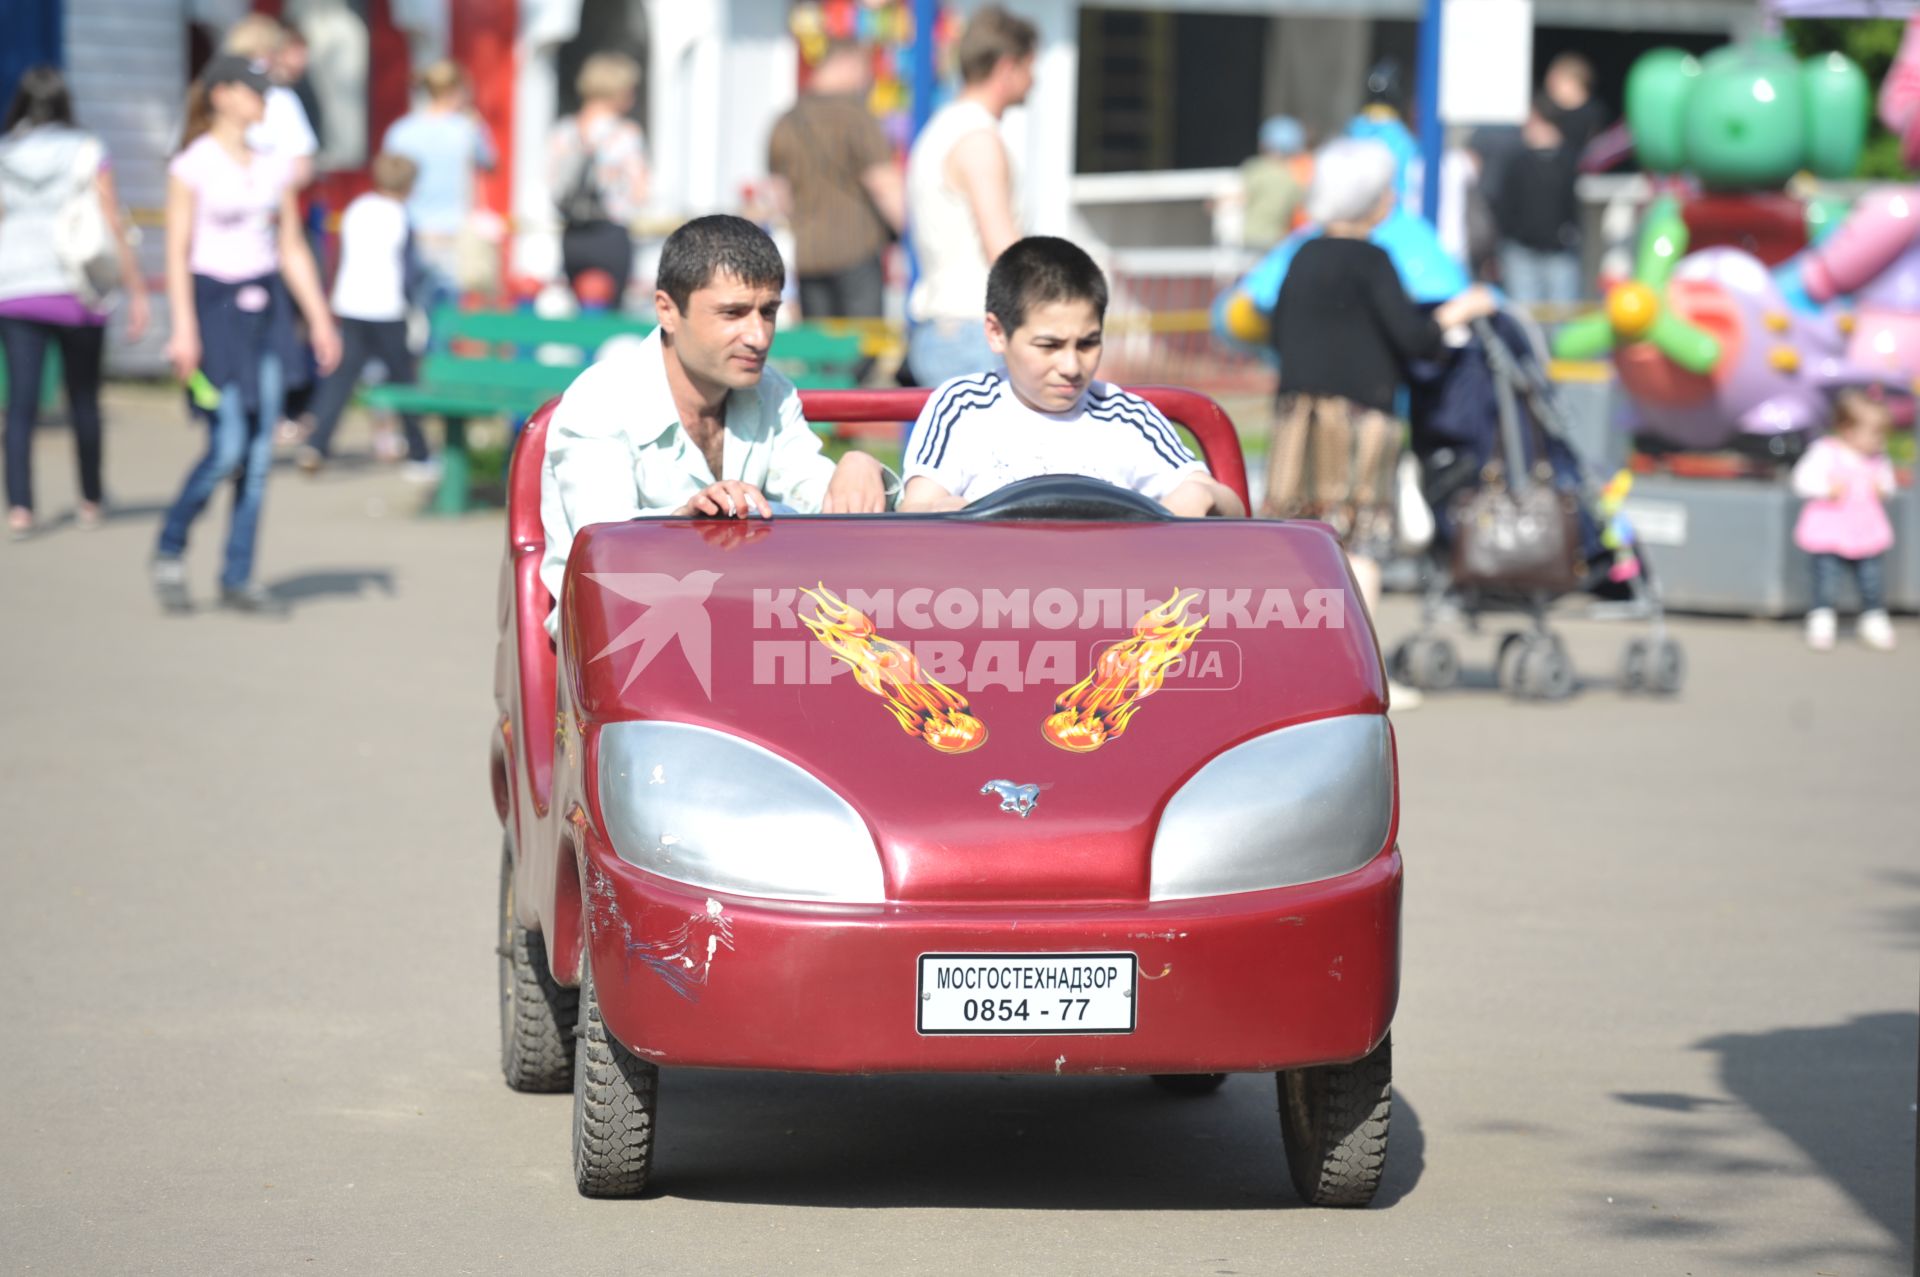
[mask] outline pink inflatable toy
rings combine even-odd
[[[1863,198],[1846,220],[1828,239],[1808,253],[1802,264],[1801,278],[1809,298],[1820,304],[1851,296],[1855,307],[1847,355],[1851,364],[1885,374],[1920,375],[1920,187],[1907,186],[1879,189]]]

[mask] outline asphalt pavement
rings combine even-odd
[[[1920,931],[1920,626],[1902,621],[1899,653],[1807,653],[1792,625],[1683,619],[1691,680],[1672,702],[1621,694],[1611,675],[1629,627],[1570,618],[1565,628],[1584,686],[1564,704],[1515,705],[1490,687],[1491,635],[1464,641],[1468,685],[1397,717],[1408,877],[1391,1152],[1384,1191],[1364,1212],[1303,1209],[1287,1184],[1270,1077],[1238,1076],[1208,1099],[1166,1097],[1142,1078],[832,1077],[666,1071],[654,1191],[642,1202],[590,1203],[575,1195],[568,1162],[570,1098],[510,1094],[498,1075],[493,931],[499,834],[485,783],[501,517],[421,518],[422,492],[368,462],[308,480],[282,468],[268,496],[260,576],[292,605],[290,620],[159,615],[142,577],[159,512],[200,444],[170,394],[121,388],[111,394],[107,471],[118,511],[98,532],[62,522],[74,488],[65,432],[44,432],[36,456],[45,533],[0,549],[0,927],[0,1271],[66,1273],[1268,1274],[1273,1273],[1882,1274],[1912,1271]],[[211,599],[224,513],[202,524],[189,555],[196,594]],[[1404,635],[1413,609],[1390,598],[1379,629]]]

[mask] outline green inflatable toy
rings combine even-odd
[[[1860,66],[1838,53],[1797,60],[1783,40],[1766,39],[1719,48],[1700,59],[1676,49],[1656,49],[1641,57],[1630,72],[1626,88],[1626,117],[1644,168],[1656,174],[1693,173],[1708,190],[1747,190],[1779,187],[1804,168],[1825,179],[1850,176],[1857,166],[1866,141],[1872,92]]]

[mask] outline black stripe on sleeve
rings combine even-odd
[[[990,372],[947,382],[940,390],[922,415],[928,425],[916,444],[913,459],[914,464],[937,467],[944,454],[952,423],[964,408],[989,406],[998,396],[997,374]]]

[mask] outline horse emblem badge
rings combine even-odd
[[[981,789],[979,793],[999,795],[1001,811],[1014,814],[1023,819],[1032,813],[1037,803],[1041,786],[1034,784],[1019,784],[1003,779],[989,780]]]

